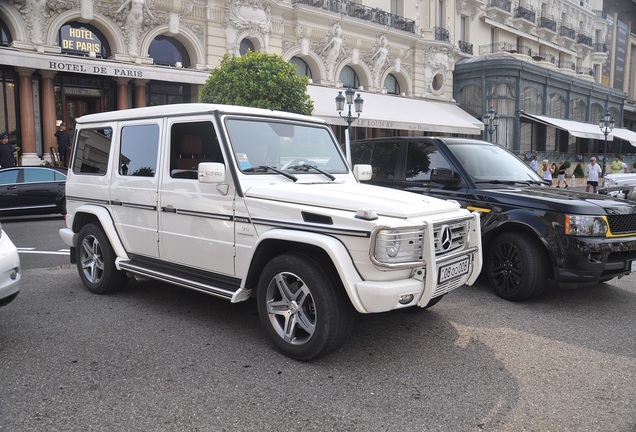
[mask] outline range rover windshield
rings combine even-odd
[[[285,123],[278,121],[268,121],[264,120],[228,118],[226,124],[231,143],[239,169],[244,172],[257,174],[262,173],[284,172],[297,176],[305,174],[322,174],[327,178],[333,180],[332,174],[344,173],[348,172],[348,167],[342,156],[327,127],[295,123]]]
[[[468,143],[453,143],[447,146],[474,181],[479,185],[488,184],[544,184],[543,179],[535,172],[525,162],[503,147],[486,143],[472,142]]]

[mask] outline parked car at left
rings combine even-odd
[[[66,210],[65,188],[66,178],[66,169],[59,167],[37,166],[19,166],[0,169],[0,215],[39,214],[64,214]]]
[[[0,306],[5,306],[16,298],[19,292],[19,287],[21,278],[20,263],[18,252],[15,246],[0,224]]]

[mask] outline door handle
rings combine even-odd
[[[169,205],[167,206],[161,207],[161,210],[164,212],[173,213],[177,213],[177,209],[172,206],[173,205]]]

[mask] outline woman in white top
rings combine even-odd
[[[552,175],[554,171],[554,167],[551,165],[547,159],[542,161],[543,175],[543,179],[549,182],[550,187],[551,186],[553,181]]]

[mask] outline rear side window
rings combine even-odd
[[[121,141],[119,163],[118,171],[121,176],[154,177],[157,171],[157,160],[159,141],[159,125],[155,124],[147,124],[145,125],[135,125],[123,127],[121,131]]]
[[[47,169],[31,168],[24,168],[24,183],[42,182],[53,181],[55,180],[55,174],[54,176],[55,171]]]
[[[400,143],[393,143],[379,142],[377,143],[359,143],[352,146],[352,162],[355,164],[371,164],[373,171],[373,180],[396,180],[396,164],[400,147]]]
[[[13,169],[15,170],[9,170],[0,172],[0,184],[13,184],[17,183],[17,181],[19,170],[17,169]]]
[[[450,169],[450,166],[444,157],[439,152],[436,146],[430,143],[425,143],[411,142],[408,146],[407,154],[406,173],[406,180],[409,181],[421,182],[430,180],[432,169]]]
[[[83,129],[79,132],[76,144],[72,169],[75,174],[88,174],[105,175],[107,170],[109,157],[111,149],[112,128],[97,128],[95,129]]]

